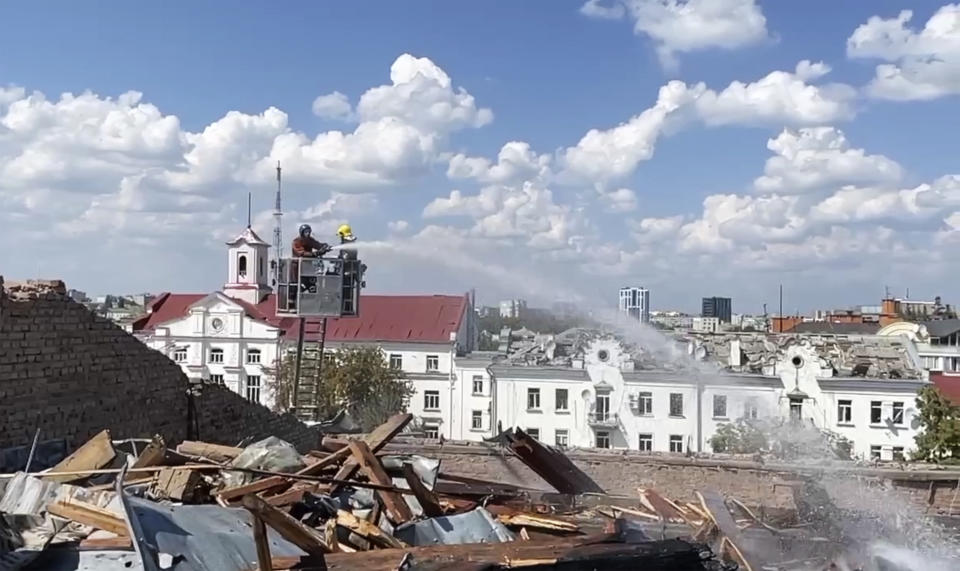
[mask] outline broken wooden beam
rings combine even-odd
[[[250,494],[243,497],[242,506],[251,512],[252,517],[259,519],[272,528],[285,539],[311,555],[322,555],[329,552],[322,535],[294,518],[288,514],[272,506],[257,496]]]
[[[85,443],[66,458],[46,472],[48,479],[59,482],[68,482],[83,479],[83,475],[77,475],[76,472],[82,472],[92,470],[98,470],[110,464],[116,456],[109,430],[103,430]],[[62,474],[57,476],[52,474]]]
[[[140,453],[131,468],[141,468],[157,466],[164,464],[167,450],[162,435],[155,435],[151,441]],[[132,474],[128,473],[124,481],[129,482],[140,477],[135,473]]]
[[[217,462],[229,462],[238,456],[243,450],[243,448],[222,445],[198,441],[184,441],[177,446],[176,450],[178,453],[196,457],[202,457]]]
[[[707,517],[716,527],[723,536],[720,546],[730,552],[734,560],[747,571],[761,571],[763,562],[757,560],[741,548],[741,531],[729,511],[721,495],[713,490],[695,492],[701,504],[702,510]]]
[[[185,503],[192,503],[200,501],[204,495],[203,490],[205,485],[200,471],[184,469],[174,469],[170,467],[164,467],[158,474],[152,489],[155,494],[162,498]]]
[[[338,509],[336,523],[341,526],[351,531],[374,545],[389,548],[399,548],[406,547],[405,543],[381,530],[378,526],[366,520],[357,517],[348,511]]]
[[[395,571],[404,567],[400,562],[408,562],[410,567],[428,569],[477,569],[494,570],[527,567],[545,569],[553,567],[568,569],[641,569],[652,571],[703,569],[703,546],[676,539],[629,544],[620,542],[606,534],[571,538],[559,538],[491,544],[485,543],[425,546],[402,549],[386,549],[352,553],[337,553],[324,556],[324,564],[329,571],[361,570],[366,571]],[[274,569],[314,569],[304,557],[275,557],[272,562]]]
[[[392,440],[412,420],[413,414],[403,413],[391,417],[363,438],[363,442],[368,446],[373,453],[377,452]],[[354,459],[348,457],[334,477],[338,480],[348,480],[353,476],[359,465]],[[329,493],[333,494],[340,487],[337,483],[330,486]],[[346,451],[349,457],[350,447],[341,449],[337,454]]]
[[[113,512],[91,504],[74,500],[69,502],[61,501],[49,504],[45,509],[49,514],[71,520],[84,525],[113,533],[120,537],[130,537],[125,519]]]
[[[387,475],[383,466],[365,442],[353,440],[348,443],[354,459],[370,481],[385,486],[392,486],[392,479]],[[402,495],[391,491],[378,490],[377,494],[383,502],[388,516],[393,523],[398,525],[413,520],[413,514]]]
[[[567,494],[597,493],[601,494],[605,491],[585,473],[574,465],[564,453],[558,449],[543,444],[528,435],[522,430],[518,428],[506,431],[503,435],[515,455],[526,465],[559,492]]]
[[[431,517],[442,516],[444,513],[435,493],[431,490],[427,488],[416,473],[411,463],[404,463],[402,467],[402,472],[410,489],[414,494],[422,509],[423,513],[427,517]]]

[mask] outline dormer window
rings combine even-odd
[[[240,278],[245,278],[247,274],[247,256],[244,254],[240,254],[238,260],[238,273]]]

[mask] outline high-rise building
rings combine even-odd
[[[650,293],[648,289],[640,287],[622,287],[619,291],[619,311],[643,323],[650,323]]]
[[[520,318],[527,308],[527,304],[526,300],[520,299],[513,299],[511,300],[501,301],[499,307],[500,316],[503,318]]]
[[[716,317],[722,322],[727,323],[731,323],[732,309],[732,302],[731,298],[721,297],[704,297],[702,300],[702,308],[701,317]]]

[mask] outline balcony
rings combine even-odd
[[[588,425],[598,428],[617,428],[619,424],[618,414],[614,413],[593,411],[588,413]]]

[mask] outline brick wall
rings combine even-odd
[[[911,507],[916,514],[960,515],[960,471],[874,469],[869,467],[851,466],[834,472],[811,466],[769,464],[761,465],[753,462],[718,458],[688,458],[616,451],[570,450],[566,455],[581,469],[589,475],[609,494],[636,497],[638,487],[652,488],[673,499],[695,502],[694,491],[714,489],[736,497],[750,506],[760,506],[774,510],[795,508],[793,493],[786,483],[811,478],[823,485],[837,506],[860,510],[872,503],[885,503],[895,507]],[[447,444],[441,447],[433,442],[399,438],[386,448],[393,453],[416,453],[441,459],[442,472],[552,491],[551,487],[506,450],[491,446]]]
[[[162,354],[149,348],[111,322],[96,315],[66,297],[63,282],[31,282],[4,286],[0,277],[0,448],[30,443],[37,428],[41,429],[41,439],[64,437],[73,448],[106,427],[116,439],[138,437],[148,438],[159,432],[172,444],[188,437],[188,381],[178,366]],[[246,436],[258,438],[273,434],[307,450],[316,445],[317,433],[288,415],[277,415],[221,387],[206,385],[195,399],[200,437],[211,442],[234,444]]]

